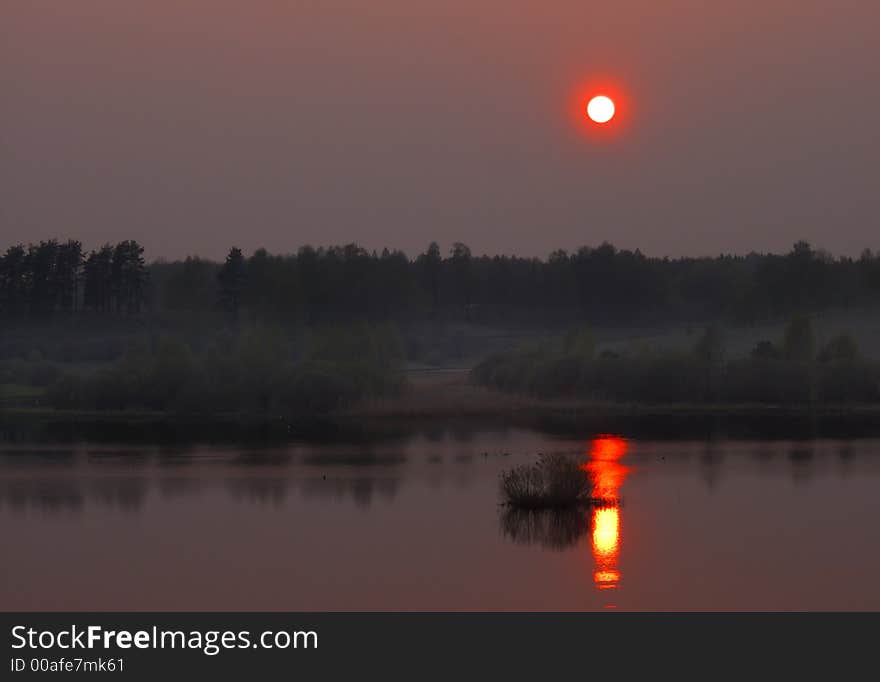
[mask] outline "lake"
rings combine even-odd
[[[437,430],[381,442],[256,446],[0,443],[0,531],[4,542],[0,604],[6,610],[880,610],[880,440],[771,440],[651,441],[615,435],[552,435],[526,430]],[[556,451],[579,457],[609,504],[573,513],[541,514],[512,513],[499,506],[498,481],[501,471]]]

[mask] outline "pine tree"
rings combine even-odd
[[[229,314],[233,321],[237,322],[243,293],[246,274],[246,264],[241,249],[234,247],[230,249],[225,262],[218,272],[220,307]]]

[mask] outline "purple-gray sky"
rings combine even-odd
[[[880,248],[880,39],[880,4],[875,0],[555,0],[68,0],[5,0],[0,13],[0,246],[55,236],[81,238],[88,248],[106,240],[138,238],[152,257],[222,256],[229,244],[287,253],[302,245],[356,241],[369,248],[398,247],[413,255],[435,239],[446,250],[455,239],[467,242],[474,252],[536,254],[605,241],[657,255],[695,255],[762,250],[783,251],[800,237],[840,254]],[[597,75],[610,76],[629,92],[629,125],[611,141],[584,137],[571,124],[566,109],[573,87]]]

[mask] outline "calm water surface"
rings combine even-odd
[[[187,448],[91,445],[0,445],[0,527],[4,548],[0,571],[0,607],[4,610],[586,610],[604,609],[695,610],[880,609],[880,440],[653,442],[610,437],[560,438],[533,432],[512,430],[474,433],[435,433],[383,444],[325,445],[296,444],[272,449],[206,446]],[[498,476],[503,469],[533,460],[541,453],[564,452],[579,456],[608,505],[572,514],[510,514],[498,506]]]

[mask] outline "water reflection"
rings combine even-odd
[[[592,548],[595,565],[594,576],[594,583],[598,589],[613,589],[617,587],[620,579],[620,573],[617,567],[620,544],[620,512],[619,507],[601,507],[593,510],[591,523],[592,529]]]
[[[620,489],[631,469],[620,462],[627,452],[627,440],[617,436],[599,436],[591,442],[589,450],[589,461],[583,466],[591,478],[593,485],[593,496],[598,504],[591,509],[591,539],[594,568],[593,576],[595,586],[599,589],[614,589],[618,587],[621,575],[618,566],[621,540]]]
[[[528,510],[505,508],[501,517],[501,529],[504,536],[517,544],[528,545],[537,545],[543,548],[559,551],[572,547],[591,529],[587,516],[581,509],[547,510]]]
[[[620,490],[630,470],[620,462],[627,451],[627,440],[617,436],[602,435],[592,440],[588,452],[589,459],[583,467],[589,473],[593,486],[593,498],[605,505],[616,505],[620,498]]]
[[[705,609],[877,609],[880,605],[876,576],[880,568],[875,519],[880,511],[880,440],[637,441],[612,436],[563,438],[534,433],[489,431],[465,445],[452,435],[388,443],[291,444],[276,448],[200,445],[183,448],[136,445],[129,461],[125,444],[0,445],[0,533],[15,552],[5,553],[0,601],[5,609],[196,610],[557,610],[611,607],[646,610]],[[567,512],[494,512],[500,472],[532,461],[541,452],[565,455],[582,465],[598,502]],[[245,590],[227,589],[253,570],[262,576]],[[699,581],[687,579],[693,565],[701,566]],[[853,561],[828,561],[828,556],[850,556]]]
[[[376,499],[381,499],[387,502],[394,500],[400,487],[400,478],[392,476],[371,476],[360,475],[352,477],[310,478],[302,480],[300,487],[300,492],[306,499],[333,499],[341,501],[350,498],[358,508],[365,509],[371,506]]]
[[[591,480],[593,503],[588,511],[581,509],[555,510],[522,510],[507,508],[501,514],[501,529],[504,536],[518,544],[536,545],[549,549],[560,550],[574,546],[589,532],[594,565],[593,578],[596,589],[605,590],[617,588],[621,578],[618,564],[621,544],[621,503],[620,490],[632,469],[621,462],[628,451],[627,440],[619,436],[603,435],[590,440],[587,450],[587,458],[582,467]]]
[[[204,491],[222,489],[236,502],[281,508],[288,502],[289,492],[296,491],[305,500],[351,501],[360,509],[368,509],[377,499],[390,504],[399,493],[401,478],[392,476],[304,477],[296,478],[280,475],[261,477],[247,476],[203,481],[196,479],[160,479],[156,480],[112,477],[31,480],[26,479],[0,480],[0,511],[7,509],[17,512],[32,510],[50,514],[60,513],[83,512],[91,505],[97,509],[127,512],[138,512],[142,510],[152,492],[158,493],[158,501],[168,502],[177,499],[188,498]]]
[[[75,512],[81,511],[86,497],[80,486],[68,481],[51,481],[16,481],[4,482],[0,489],[0,510],[6,508],[19,513],[33,509],[49,514]]]

